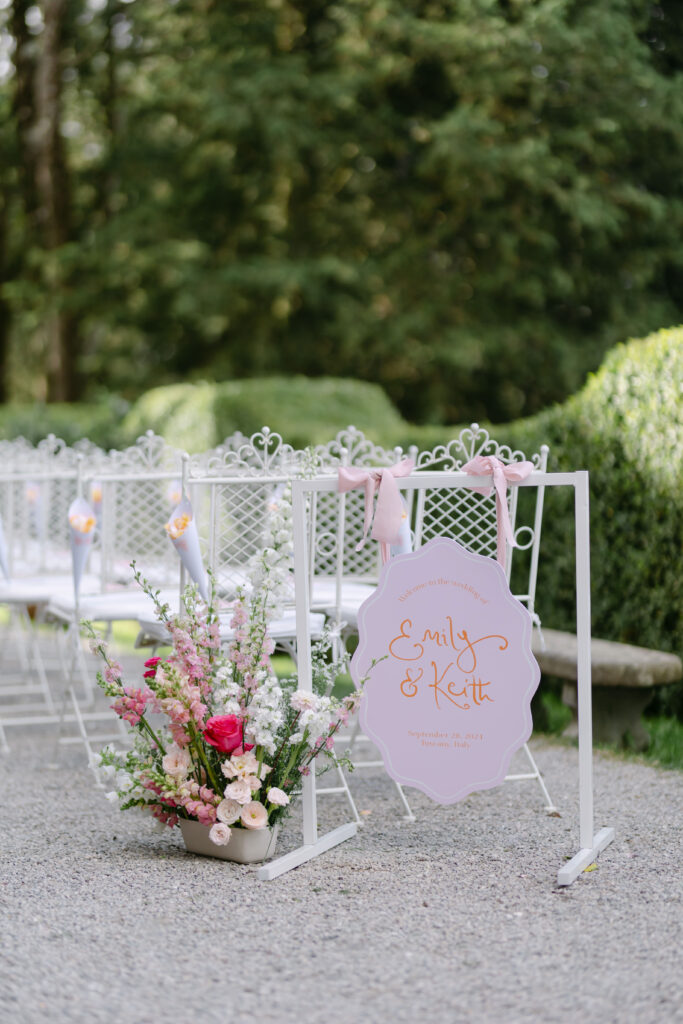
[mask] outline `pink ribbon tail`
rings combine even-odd
[[[338,491],[342,494],[363,485],[365,493],[365,508],[363,537],[355,549],[359,551],[365,544],[371,523],[372,527],[371,537],[380,542],[381,555],[383,563],[387,562],[390,556],[390,545],[398,542],[400,533],[403,509],[400,493],[396,480],[409,475],[414,467],[413,459],[406,458],[393,466],[379,469],[366,469],[354,467],[340,467],[338,471]],[[373,499],[377,491],[377,500],[373,518]]]
[[[497,539],[497,560],[504,569],[506,558],[506,542],[512,547],[517,547],[511,524],[507,499],[507,486],[524,480],[533,470],[533,463],[526,461],[518,462],[506,465],[495,456],[476,456],[461,468],[470,475],[481,476],[492,475],[496,497]],[[491,494],[492,487],[476,487],[472,490],[487,496]]]

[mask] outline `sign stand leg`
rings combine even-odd
[[[292,508],[294,532],[294,557],[299,689],[312,691],[311,643],[309,621],[310,601],[307,550],[305,495],[301,485],[305,482],[295,480],[292,484]],[[270,880],[310,860],[355,835],[357,831],[356,821],[349,822],[321,836],[318,836],[315,770],[313,761],[310,774],[302,778],[303,836],[303,845],[277,859],[263,865],[256,873],[259,880]]]
[[[614,828],[603,828],[594,835],[592,759],[591,663],[590,587],[589,514],[588,472],[583,471],[575,473],[575,529],[577,616],[577,641],[578,647],[577,680],[579,756],[579,852],[558,871],[557,884],[563,886],[571,884],[578,876],[614,838]]]

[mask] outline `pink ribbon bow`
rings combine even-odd
[[[414,467],[414,460],[405,458],[398,463],[389,467],[373,469],[350,467],[340,467],[338,471],[338,491],[342,493],[363,486],[365,491],[365,509],[363,538],[355,550],[360,550],[366,542],[368,531],[372,522],[371,538],[380,541],[383,564],[387,562],[390,556],[390,545],[398,542],[400,533],[403,511],[403,505],[396,478],[408,476]],[[373,523],[373,500],[375,492],[378,493]]]
[[[507,499],[507,486],[524,480],[533,470],[533,464],[527,460],[506,465],[494,456],[484,456],[478,455],[462,467],[463,472],[477,476],[493,475],[493,487],[496,493],[497,539],[497,559],[500,565],[505,567],[506,541],[513,547],[517,546],[513,534]],[[492,487],[476,487],[472,490],[487,496],[491,494]]]

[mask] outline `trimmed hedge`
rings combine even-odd
[[[351,423],[361,426],[366,435],[378,442],[396,436],[406,425],[380,386],[364,382],[332,378],[274,377],[220,383],[178,384],[150,390],[136,402],[122,425],[131,438],[150,428],[163,435],[168,442],[190,451],[198,451],[216,444],[236,431],[249,435],[267,425],[296,447],[326,442]]]
[[[0,439],[11,439],[22,436],[34,445],[52,433],[70,445],[85,437],[89,438],[92,442],[106,449],[118,447],[129,442],[128,436],[121,428],[121,421],[128,408],[128,403],[116,398],[109,398],[101,402],[89,404],[75,403],[58,403],[46,405],[39,403],[12,403],[0,406]]]

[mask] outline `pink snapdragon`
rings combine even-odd
[[[178,822],[178,815],[160,806],[152,806],[152,813],[155,818],[162,823],[170,827],[174,827]]]
[[[184,805],[187,812],[198,820],[202,824],[206,826],[210,826],[214,824],[216,820],[216,808],[211,804],[207,804],[199,800],[193,801],[189,799]]]
[[[191,738],[183,726],[175,723],[173,723],[168,727],[174,742],[178,747],[185,748],[190,744]]]
[[[115,661],[109,661],[105,667],[103,675],[106,683],[110,685],[115,685],[120,682],[123,671],[122,665]]]
[[[111,706],[112,708],[120,718],[126,721],[132,726],[137,726],[146,709],[147,703],[153,695],[150,691],[145,691],[128,687],[123,687],[124,693],[117,698]]]
[[[208,657],[198,647],[189,632],[174,621],[170,626],[173,639],[174,652],[169,659],[169,663],[175,667],[192,682],[197,684],[201,692],[200,695],[207,695],[210,690],[210,667]]]

